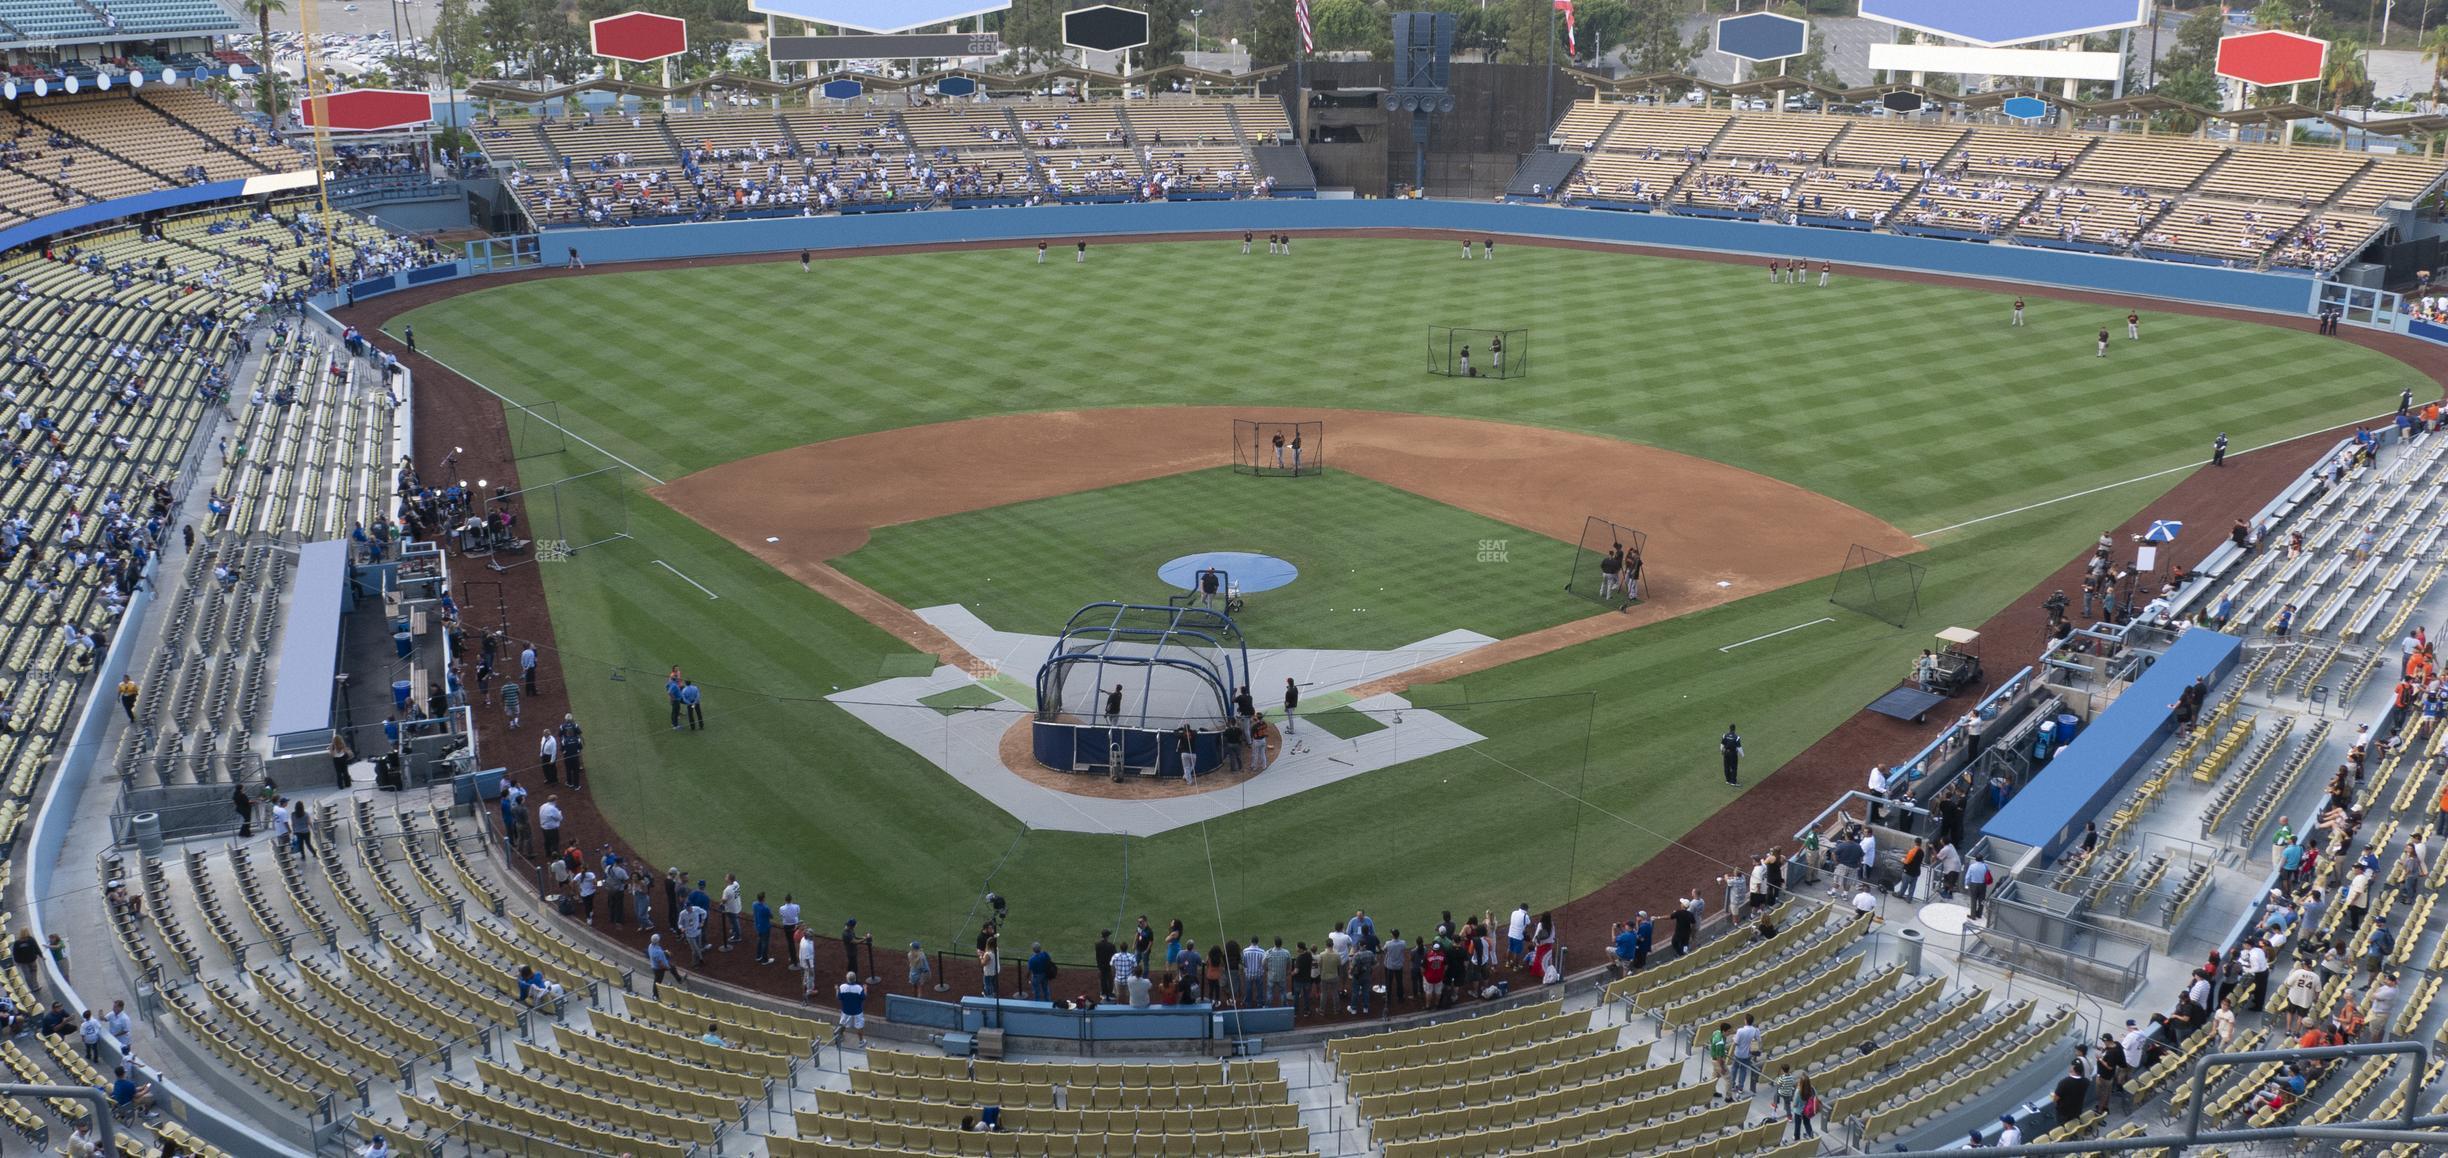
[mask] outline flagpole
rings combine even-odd
[[[1547,47],[1544,123],[1551,132],[1555,122],[1553,107],[1556,79],[1557,9],[1551,2],[1549,9],[1550,15],[1550,26]]]
[[[1296,142],[1304,151],[1307,143],[1308,109],[1306,98],[1305,65],[1312,34],[1306,0],[1294,0],[1297,44],[1293,93]]]

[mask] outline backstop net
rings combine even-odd
[[[1526,374],[1530,353],[1527,329],[1490,329],[1430,326],[1427,341],[1427,367],[1430,373],[1452,377],[1518,378]]]
[[[1234,471],[1244,475],[1292,477],[1322,475],[1324,458],[1322,421],[1237,420],[1233,423]]]
[[[1099,602],[1075,611],[1036,676],[1038,718],[1135,729],[1211,728],[1231,716],[1234,693],[1248,681],[1248,657],[1237,625],[1219,610]]]
[[[630,506],[635,497],[636,472],[623,465],[607,465],[560,477],[550,470],[531,467],[522,472],[524,486],[514,491],[495,485],[483,492],[485,514],[499,510],[511,519],[510,538],[527,541],[524,548],[495,552],[494,559],[505,567],[520,562],[554,563],[566,561],[587,550],[630,538]],[[554,461],[575,466],[587,466],[593,455],[580,452]]]
[[[558,403],[553,401],[521,404],[504,401],[503,406],[505,426],[513,460],[522,460],[540,456],[560,453],[567,449],[566,433],[560,424]]]
[[[1568,592],[1619,609],[1645,597],[1649,578],[1645,553],[1646,533],[1598,516],[1587,516],[1566,586]]]
[[[1851,546],[1844,566],[1838,575],[1829,602],[1902,628],[1918,608],[1918,593],[1924,573],[1922,566],[1858,544]]]

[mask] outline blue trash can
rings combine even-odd
[[[2071,713],[2065,713],[2057,717],[2058,735],[2060,744],[2071,743],[2077,735],[2082,723],[2079,717]]]
[[[395,708],[404,710],[408,707],[411,695],[412,686],[410,681],[404,680],[393,681],[392,690],[394,698]]]
[[[407,631],[399,631],[394,636],[396,657],[404,660],[412,657],[414,650],[414,635]]]

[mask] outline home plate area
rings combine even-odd
[[[980,680],[949,664],[926,675],[892,678],[834,693],[827,700],[936,765],[1022,822],[1034,828],[1147,836],[1209,820],[1361,774],[1474,744],[1487,738],[1436,712],[1414,707],[1400,695],[1380,694],[1354,701],[1343,690],[1495,643],[1494,638],[1459,629],[1397,649],[1373,651],[1250,649],[1252,687],[1271,719],[1287,676],[1302,684],[1302,716],[1344,705],[1371,714],[1381,728],[1346,740],[1312,724],[1297,726],[1267,770],[1216,790],[1193,792],[1171,781],[1172,793],[1118,797],[1082,794],[1100,779],[1034,767],[1026,775],[1005,762],[1005,734],[1035,711],[1031,684],[1006,673]],[[1000,673],[1034,672],[1056,643],[1055,637],[998,631],[959,605],[918,609],[917,614]],[[1082,792],[1063,791],[1060,786],[1076,780]]]

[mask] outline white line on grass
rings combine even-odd
[[[709,599],[720,599],[718,595],[672,566],[663,560],[657,559],[655,563],[662,566],[673,574],[709,596]]]
[[[1916,539],[1925,539],[1976,525],[2130,485],[2200,468],[2209,464],[2209,458],[2067,494],[1916,534]],[[2231,458],[2277,446],[2323,432],[2316,431],[2279,439],[2230,453]],[[2395,418],[2393,411],[2354,421],[2353,425]]]
[[[549,425],[617,463],[647,478],[657,485],[665,485],[665,480],[646,471],[553,420],[529,411],[530,416]],[[525,406],[442,360],[426,353],[426,358],[504,402],[512,405]]]
[[[1819,624],[1835,622],[1834,617],[1824,617],[1768,633],[1719,648],[1721,653],[1743,646]]]

